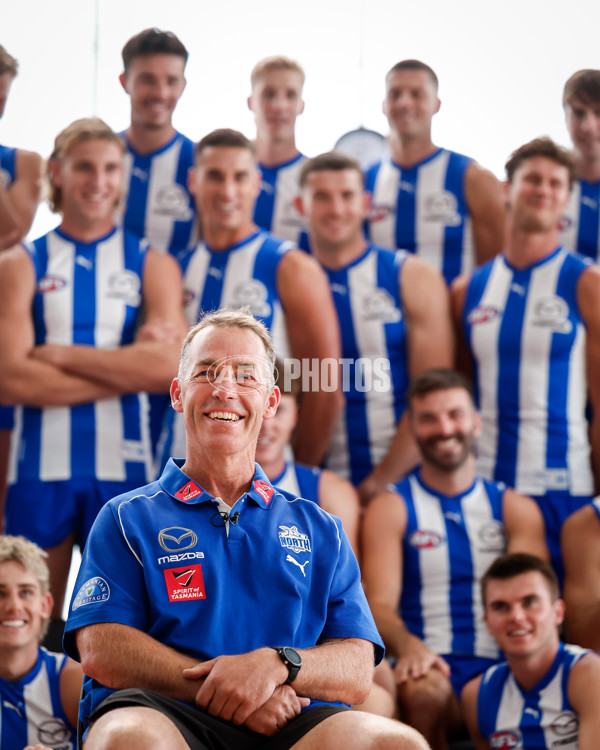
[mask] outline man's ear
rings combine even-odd
[[[127,86],[127,77],[125,72],[122,72],[119,76],[119,80],[124,91],[129,94]]]
[[[179,413],[183,413],[183,406],[181,398],[181,390],[179,380],[178,378],[174,378],[171,384],[170,390],[171,404],[172,408]]]

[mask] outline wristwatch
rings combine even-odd
[[[288,670],[288,676],[283,684],[286,685],[292,683],[295,679],[302,665],[302,659],[296,650],[290,647],[279,647],[275,648],[281,660]]]

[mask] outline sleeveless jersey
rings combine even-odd
[[[289,349],[284,316],[277,289],[277,268],[283,256],[293,246],[263,231],[259,231],[245,240],[222,251],[213,251],[204,243],[199,244],[194,250],[181,256],[184,292],[184,314],[189,325],[194,325],[205,313],[221,308],[240,308],[247,305],[254,316],[263,322],[271,334],[277,355],[282,358],[288,355]],[[170,409],[165,420],[165,428],[159,442],[158,453],[160,466],[164,466],[169,456],[181,457],[185,455],[185,430],[183,416]]]
[[[504,486],[477,478],[471,488],[461,495],[449,497],[436,492],[424,485],[416,472],[396,485],[396,491],[403,497],[407,511],[407,523],[403,543],[403,583],[399,611],[409,631],[423,640],[428,648],[435,653],[497,658],[499,654],[498,646],[488,632],[482,619],[483,613],[479,584],[481,578],[493,560],[506,551],[502,509]]]
[[[128,188],[125,198],[126,205],[122,219],[123,226],[140,238],[146,238],[155,249],[175,255],[193,246],[197,232],[195,202],[187,187],[187,177],[189,169],[194,166],[194,145],[192,141],[177,132],[167,144],[151,154],[141,155],[134,150],[123,133],[127,148],[124,159],[125,171],[124,183]]]
[[[92,243],[79,243],[57,229],[27,246],[36,273],[36,287],[32,308],[36,344],[87,345],[108,349],[131,343],[134,338],[142,305],[142,274],[147,245],[132,234],[114,229],[106,236]],[[151,470],[151,454],[148,430],[147,399],[146,394],[128,394],[75,406],[37,408],[20,406],[16,408],[9,469],[9,483],[25,480],[57,481],[78,477],[94,477],[99,480],[146,482]]]
[[[474,264],[474,244],[471,221],[464,193],[465,173],[472,160],[466,156],[440,148],[435,153],[410,168],[402,168],[388,158],[370,167],[366,173],[366,190],[372,194],[372,205],[366,226],[367,236],[373,241],[385,246],[403,249],[416,254],[439,270],[448,284],[459,274],[470,271]]]
[[[0,183],[7,191],[16,177],[16,159],[17,149],[0,145]],[[8,407],[0,404],[0,429],[11,429],[14,421],[14,412],[13,407]]]
[[[600,260],[600,182],[590,183],[578,178],[572,189],[568,206],[560,224],[561,230],[560,238],[563,245],[569,249],[588,257],[597,262]]]
[[[0,750],[15,750],[31,745],[42,744],[56,750],[76,750],[76,732],[65,715],[60,698],[59,680],[67,658],[64,654],[50,653],[40,646],[36,665],[28,674],[16,681],[8,681],[0,678]]]
[[[362,256],[345,268],[334,270],[324,268],[329,280],[340,325],[342,338],[342,367],[343,389],[346,403],[336,426],[325,466],[358,485],[382,459],[388,451],[396,431],[397,424],[405,408],[405,395],[409,379],[407,363],[407,341],[400,286],[401,267],[407,256],[404,252],[395,252],[371,244]]]
[[[283,472],[271,482],[278,489],[283,490],[294,496],[310,500],[320,505],[319,490],[319,485],[321,474],[320,468],[306,466],[295,462],[286,462],[285,467]]]
[[[556,657],[549,671],[533,689],[525,690],[519,686],[506,662],[492,667],[483,674],[478,696],[477,715],[480,732],[492,748],[523,748],[527,750],[578,750],[578,739],[579,719],[569,703],[567,687],[571,668],[585,655],[590,652],[577,646],[560,644]]]
[[[587,386],[585,349],[586,332],[576,301],[577,282],[590,261],[559,248],[549,256],[523,270],[513,268],[501,255],[475,271],[469,283],[463,313],[463,327],[474,361],[474,379],[483,427],[478,443],[478,471],[485,477],[501,481],[525,494],[540,496],[551,490],[569,491],[571,495],[592,495],[593,488],[587,420],[585,415]]]
[[[299,154],[291,160],[274,167],[269,167],[259,164],[262,175],[261,191],[256,201],[253,220],[259,227],[272,233],[278,237],[294,242],[295,246],[300,246],[302,236],[306,229],[306,222],[294,205],[293,201],[299,194],[299,177],[302,166],[307,159],[304,155]]]

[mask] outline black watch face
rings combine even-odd
[[[283,653],[285,657],[290,663],[293,667],[299,667],[303,664],[300,656],[295,649],[288,647],[283,647]]]

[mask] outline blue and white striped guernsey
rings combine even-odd
[[[283,490],[294,496],[310,500],[320,505],[319,486],[321,475],[321,469],[287,461],[283,471],[279,476],[274,478],[271,483],[278,489]]]
[[[506,662],[490,668],[483,675],[478,695],[477,714],[479,729],[491,748],[506,750],[517,748],[531,750],[578,750],[579,719],[568,700],[568,681],[571,669],[584,656],[590,652],[577,646],[560,643],[556,657],[550,669],[538,684],[530,690],[525,690],[518,685]]]
[[[57,229],[27,246],[35,269],[36,287],[32,308],[36,345],[47,343],[63,345],[79,344],[108,349],[131,343],[134,338],[142,306],[142,276],[147,244],[129,233],[114,229],[106,236],[91,243],[78,242]],[[99,480],[146,482],[151,473],[151,454],[148,430],[147,399],[146,394],[130,394],[71,407],[16,407],[9,470],[9,483],[16,483],[22,480],[65,480],[77,477],[94,477]]]
[[[289,350],[284,314],[277,288],[277,269],[282,258],[293,245],[277,238],[266,232],[259,231],[239,243],[224,250],[214,251],[202,242],[192,251],[180,257],[184,278],[184,314],[189,325],[194,325],[205,313],[221,308],[238,308],[249,306],[251,314],[262,321],[270,332],[277,355],[282,358],[288,356]],[[165,425],[158,448],[159,466],[163,467],[170,456],[185,457],[185,429],[183,416],[171,410],[166,414]]]
[[[406,250],[416,254],[439,270],[448,284],[458,275],[470,271],[474,265],[474,244],[471,221],[464,193],[465,173],[472,160],[468,157],[443,149],[438,149],[431,155],[410,168],[402,168],[388,158],[370,167],[366,173],[366,190],[372,194],[372,204],[366,228],[368,238],[382,245]]]
[[[125,171],[124,183],[128,188],[125,198],[126,206],[122,219],[123,226],[138,237],[147,239],[153,247],[176,256],[180,252],[189,248],[195,243],[197,230],[195,203],[187,185],[188,170],[194,165],[194,145],[192,141],[177,132],[168,143],[151,154],[141,155],[136,152],[123,134],[127,148],[124,159]]]
[[[478,445],[478,471],[487,478],[502,481],[524,494],[543,495],[549,490],[564,490],[575,496],[592,494],[593,488],[587,420],[585,415],[587,391],[586,366],[586,331],[578,308],[576,296],[577,282],[591,261],[559,248],[546,258],[522,270],[513,268],[502,255],[475,271],[468,285],[463,314],[463,327],[474,361],[474,380],[483,426]]]
[[[362,256],[344,268],[335,270],[324,269],[328,277],[340,325],[342,338],[342,372],[345,407],[340,416],[333,435],[325,466],[358,485],[386,455],[405,407],[405,393],[409,382],[406,331],[401,294],[401,268],[407,256],[406,252],[396,252],[371,244]]]
[[[504,487],[478,478],[465,493],[451,497],[440,494],[429,488],[421,481],[418,470],[396,485],[396,491],[403,497],[407,511],[407,522],[403,545],[403,581],[399,612],[409,631],[424,641],[433,653],[497,658],[500,652],[494,640],[488,633],[484,623],[479,581],[491,563],[506,550],[502,510]]]
[[[42,744],[56,750],[76,750],[76,733],[65,714],[61,703],[59,684],[61,672],[68,658],[63,654],[51,653],[40,647],[36,664],[31,671],[19,680],[9,681],[0,678],[0,750],[15,750],[31,745]]]
[[[271,232],[278,237],[292,241],[297,246],[304,246],[304,242],[301,238],[306,229],[306,221],[295,207],[294,200],[299,194],[299,176],[303,165],[307,159],[304,155],[299,154],[291,160],[274,167],[267,167],[259,163],[259,168],[262,174],[262,184],[260,193],[255,204],[254,217],[254,222],[263,229]]]
[[[573,185],[568,206],[560,224],[561,228],[560,239],[562,244],[569,249],[582,254],[597,262],[600,260],[600,181],[591,183],[578,178]]]

